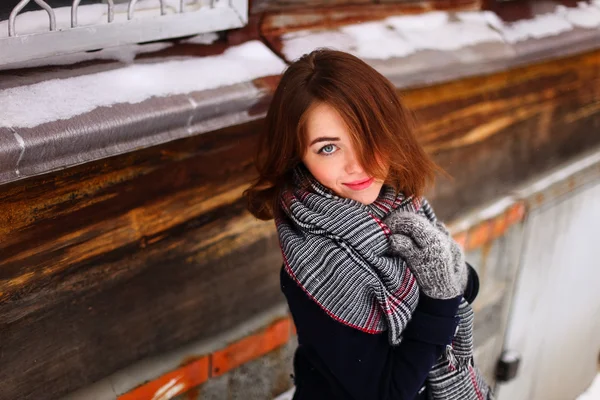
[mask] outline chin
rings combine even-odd
[[[373,196],[354,196],[353,199],[365,205],[368,205],[372,203],[377,199],[377,195]]]

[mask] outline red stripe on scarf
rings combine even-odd
[[[377,326],[376,324],[372,324],[373,321],[375,316],[379,314],[377,311],[377,303],[373,302],[366,325],[367,329],[371,329],[371,326]]]
[[[392,233],[388,226],[382,221],[377,217],[372,214],[369,213],[369,214],[376,222],[382,230],[385,235],[389,238],[389,237]]]
[[[411,292],[413,287],[416,282],[415,278],[406,267],[400,288],[393,294],[386,299],[388,303],[391,303],[395,306],[389,308],[386,311],[387,314],[391,314],[401,303],[406,296]],[[397,295],[402,292],[399,297]]]
[[[308,296],[310,298],[324,310],[330,317],[339,322],[351,327],[370,334],[378,334],[384,331],[383,330],[371,329],[367,327],[362,327],[353,324],[338,317],[332,313],[314,298],[305,288],[297,278],[294,274],[288,262],[280,243],[280,247],[282,254],[286,271],[288,274]]]
[[[415,208],[415,212],[419,210],[421,207],[421,203],[420,198],[414,197],[413,198],[412,203]]]
[[[479,400],[484,400],[481,392],[477,383],[474,373],[473,369],[470,364],[469,367],[469,371],[471,380],[474,388]]]

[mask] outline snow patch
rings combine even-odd
[[[598,373],[593,381],[586,391],[586,392],[579,396],[576,400],[600,400],[600,373]]]
[[[416,24],[405,24],[405,17],[391,17],[386,20],[410,43],[417,49],[425,50],[426,49],[447,51],[456,50],[464,47],[487,42],[502,42],[502,38],[499,33],[492,29],[484,18],[478,17],[471,15],[465,14],[462,19],[455,21],[443,20],[438,17],[432,19],[427,16],[424,18],[426,22],[417,27]],[[427,23],[431,20],[431,24]]]
[[[454,50],[462,47],[485,42],[501,42],[502,38],[500,34],[489,26],[488,20],[482,16],[465,14],[462,20],[450,21],[448,14],[443,12],[431,12],[418,15],[396,16],[379,21],[362,23],[345,26],[336,30],[314,31],[309,30],[285,34],[282,38],[284,43],[283,52],[287,59],[294,60],[318,47],[326,47],[351,53],[361,58],[385,60],[394,57],[403,57],[420,50],[430,49],[437,50]]]
[[[577,7],[569,8],[561,5],[557,7],[557,13],[562,16],[568,21],[575,26],[583,28],[594,28],[600,26],[600,4],[596,7],[586,3],[580,2]]]
[[[211,32],[207,33],[205,33],[199,34],[191,38],[180,41],[180,43],[193,44],[197,44],[208,45],[213,43],[218,40],[219,37],[217,33]]]
[[[341,28],[342,32],[349,35],[353,38],[355,45],[352,51],[355,55],[369,59],[386,59],[405,56],[415,51],[414,47],[407,41],[398,35],[398,32],[394,31],[393,27],[381,22],[372,22],[370,23],[365,23],[350,25]]]
[[[292,400],[293,396],[295,392],[295,387],[293,387],[293,388],[284,393],[280,395],[276,398],[273,400]]]
[[[386,20],[390,23],[397,29],[403,31],[424,31],[441,28],[449,23],[449,17],[447,12],[437,11],[414,15],[406,15],[390,17]]]
[[[574,27],[593,28],[600,26],[600,0],[595,0],[590,4],[582,2],[576,7],[559,6],[551,13],[537,15],[533,18],[512,23],[505,23],[492,11],[474,11],[451,13],[439,11],[413,15],[392,16],[380,21],[355,24],[332,30],[311,31],[309,30],[285,34],[282,38],[284,43],[283,52],[287,59],[294,60],[318,47],[327,47],[348,52],[365,59],[386,59],[405,56],[420,50],[433,50],[450,51],[478,44],[495,42],[512,44],[532,38],[537,39],[556,35],[574,29]]]
[[[494,12],[488,11],[468,11],[466,12],[457,12],[456,16],[460,21],[469,22],[487,23],[490,27],[498,31],[502,29],[504,25],[503,21]]]
[[[562,16],[555,13],[548,13],[539,15],[532,19],[518,21],[503,27],[501,31],[505,40],[509,43],[513,44],[531,38],[538,39],[559,34],[573,29],[573,25]]]

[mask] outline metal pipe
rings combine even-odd
[[[55,14],[51,6],[50,6],[43,0],[34,0],[35,2],[36,3],[48,13],[50,20],[50,31],[55,31],[56,29],[56,19]]]
[[[77,9],[81,0],[74,0],[72,4],[71,17],[71,27],[74,28],[77,26]]]
[[[128,20],[131,20],[133,17],[135,6],[135,5],[137,2],[137,0],[130,0],[128,6]]]
[[[9,23],[8,25],[9,37],[16,36],[16,29],[15,27],[16,17],[20,12],[31,0],[22,0],[14,7],[9,16]],[[50,31],[56,31],[56,20],[55,15],[53,10],[45,1],[41,0],[34,0],[36,4],[37,4],[47,12],[49,16],[50,21],[49,22],[50,27]]]
[[[128,20],[131,20],[133,17],[135,6],[137,2],[137,0],[130,0],[128,7]],[[165,15],[166,14],[166,10],[164,0],[159,0],[160,3],[161,15]]]
[[[112,0],[108,0],[108,23],[113,22],[114,18],[114,1]]]
[[[15,21],[16,17],[19,13],[30,1],[31,0],[22,0],[14,7],[9,16],[9,25],[8,23],[9,36],[14,36],[16,35],[15,28]]]
[[[72,5],[71,16],[71,27],[74,28],[78,25],[77,18],[77,9],[79,5],[81,0],[74,0]],[[114,19],[114,1],[112,0],[108,0],[108,21],[109,23],[113,21]]]

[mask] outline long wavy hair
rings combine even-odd
[[[290,65],[284,73],[275,92],[266,117],[265,126],[259,138],[256,160],[258,177],[244,193],[249,211],[256,217],[263,220],[270,220],[278,215],[280,194],[285,185],[290,183],[292,170],[299,164],[307,146],[305,128],[312,107],[323,102],[335,108],[345,122],[361,165],[369,175],[382,180],[407,196],[421,196],[428,185],[433,183],[436,171],[445,172],[432,161],[416,138],[414,117],[411,112],[406,108],[391,82],[359,58],[347,53],[326,49],[318,49],[301,57]],[[385,177],[385,165],[390,167]]]

